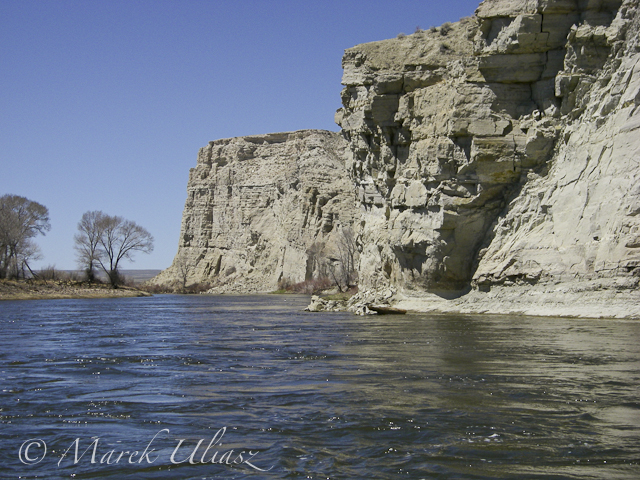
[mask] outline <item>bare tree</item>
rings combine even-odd
[[[351,228],[347,227],[342,227],[335,242],[332,249],[333,253],[329,257],[328,270],[336,285],[341,291],[346,291],[351,286],[355,284],[357,280],[356,262],[357,260],[357,247],[355,237]]]
[[[329,259],[330,261],[328,264],[328,270],[331,277],[338,288],[340,292],[348,290],[348,286],[345,285],[342,279],[341,267],[339,262],[331,259]]]
[[[21,273],[24,277],[24,268],[28,266],[27,261],[34,258],[37,253],[37,246],[31,239],[39,234],[43,234],[50,229],[49,214],[48,210],[45,206],[21,196],[7,194],[0,198],[0,278],[13,277],[19,277]]]
[[[95,212],[86,212],[78,225],[80,233],[74,237],[76,250],[84,268],[88,268],[97,262],[106,273],[112,286],[115,288],[122,283],[122,277],[119,271],[119,266],[122,259],[127,259],[133,261],[133,254],[137,252],[148,253],[153,252],[153,237],[148,231],[134,222],[118,216],[111,216],[98,211]]]
[[[26,274],[25,269],[29,271],[32,277],[38,276],[33,271],[29,265],[29,261],[36,261],[42,259],[40,249],[37,244],[30,239],[25,239],[20,245],[18,251],[17,262],[19,266],[20,272],[23,278],[26,278]]]
[[[84,213],[78,225],[78,232],[74,237],[74,247],[76,251],[77,260],[78,264],[85,273],[87,280],[91,282],[95,280],[96,273],[95,270],[100,264],[99,264],[101,228],[103,218],[105,215],[100,211],[89,211]]]
[[[191,274],[192,270],[192,266],[188,260],[184,252],[176,259],[175,265],[177,274],[181,282],[183,292],[186,288],[186,284],[188,279]]]
[[[104,270],[108,273],[111,284],[115,287],[120,283],[121,279],[118,269],[120,261],[123,259],[133,260],[132,255],[136,252],[151,253],[153,250],[153,238],[147,230],[133,222],[118,216],[112,217],[107,215],[103,221],[103,228],[100,243],[102,248],[109,263],[109,268],[107,269],[101,258],[99,260]]]
[[[340,235],[337,241],[337,247],[339,259],[342,267],[343,279],[348,288],[356,282],[357,271],[356,273],[357,248],[355,236],[352,229],[348,227],[342,227]]]

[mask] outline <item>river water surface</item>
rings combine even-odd
[[[640,471],[640,321],[481,316],[392,315],[363,317],[340,313],[312,314],[301,312],[309,298],[296,296],[164,296],[145,298],[0,302],[0,479],[399,479],[639,479]]]

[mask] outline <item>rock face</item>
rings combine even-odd
[[[362,208],[360,290],[397,286],[408,296],[427,292],[451,299],[473,289],[483,293],[502,286],[563,284],[586,291],[601,288],[637,290],[640,273],[640,120],[639,10],[637,0],[487,0],[480,5],[474,17],[395,39],[356,46],[344,52],[342,104],[335,116],[355,156],[349,172],[356,182]]]
[[[609,9],[593,12],[577,28],[573,27],[569,32],[563,69],[554,78],[554,94],[561,102],[561,128],[554,152],[548,163],[548,171],[529,174],[526,184],[494,229],[495,237],[483,255],[473,280],[481,287],[520,281],[560,281],[565,283],[594,282],[600,286],[636,288],[640,275],[640,231],[640,127],[640,56],[638,39],[640,15],[637,2],[625,2],[612,22],[615,10]],[[622,2],[603,2],[603,6],[614,7]]]
[[[370,303],[394,304],[412,310],[599,316],[640,316],[640,0],[484,0],[472,17],[408,36],[356,46],[344,52],[342,106],[335,115],[344,139],[330,132],[308,131],[215,141],[200,151],[197,167],[191,171],[178,255],[171,268],[158,278],[165,282],[184,276],[184,265],[190,266],[189,281],[215,281],[225,289],[247,292],[272,290],[282,278],[300,282],[322,272],[321,246],[334,243],[344,228],[354,227],[358,245],[360,291],[348,308],[363,312]]]
[[[351,228],[357,211],[353,188],[345,170],[345,163],[349,153],[346,141],[337,133],[317,130],[302,131],[217,140],[210,143],[199,151],[197,165],[190,172],[178,251],[172,266],[153,280],[158,284],[206,282],[215,285],[214,292],[264,292],[276,290],[279,280],[300,282],[313,277],[323,266],[318,252],[323,244],[332,243],[344,228]]]

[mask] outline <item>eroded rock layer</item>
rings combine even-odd
[[[206,282],[215,286],[214,291],[263,292],[275,290],[279,280],[300,282],[313,277],[321,267],[312,247],[332,242],[344,227],[351,227],[356,211],[353,188],[345,170],[345,160],[349,153],[347,144],[339,134],[320,130],[301,131],[225,139],[211,142],[199,151],[197,165],[190,172],[178,251],[172,266],[153,281],[160,284]]]
[[[640,68],[638,64],[638,1],[488,0],[482,3],[473,17],[408,36],[357,46],[345,51],[342,102],[336,118],[355,155],[349,171],[356,183],[362,208],[360,286],[374,290],[391,285],[406,293],[432,292],[450,298],[475,288],[485,292],[498,285],[602,281],[617,288],[636,289],[639,280],[640,108]]]
[[[356,46],[344,52],[342,106],[336,114],[342,137],[330,132],[304,131],[215,141],[200,151],[196,168],[191,171],[178,255],[171,268],[158,277],[161,282],[185,280],[214,282],[220,291],[265,291],[274,289],[280,279],[299,281],[320,275],[319,245],[334,244],[343,227],[354,227],[359,251],[359,293],[353,300],[352,310],[374,303],[395,304],[408,310],[640,317],[640,0],[485,0],[472,17],[408,36]]]

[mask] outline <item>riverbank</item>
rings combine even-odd
[[[398,292],[393,289],[386,289],[386,296],[383,291],[364,291],[350,301],[353,311],[358,312],[358,307],[374,304],[385,304],[415,313],[478,314],[494,314],[518,316],[597,318],[640,319],[640,291],[630,282],[624,282],[619,279],[568,282],[567,283],[531,285],[494,286],[488,291],[473,290],[457,298],[447,299],[437,295],[424,292],[408,291]]]
[[[117,289],[113,289],[107,284],[98,284],[85,282],[65,281],[37,281],[39,280],[25,281],[0,280],[0,301],[5,300],[61,299],[82,298],[138,297],[143,296],[151,296],[151,294],[132,287],[128,287],[124,286]]]
[[[337,301],[325,296],[313,296],[306,310],[311,312],[332,311],[349,311],[358,315],[377,314],[381,308],[388,313],[395,309],[412,313],[451,314],[477,314],[550,317],[596,318],[640,319],[640,291],[632,280],[625,282],[620,279],[601,279],[581,282],[531,285],[494,286],[486,291],[473,290],[456,298],[448,298],[431,293],[404,290],[400,292],[394,287],[361,291],[350,297]]]

